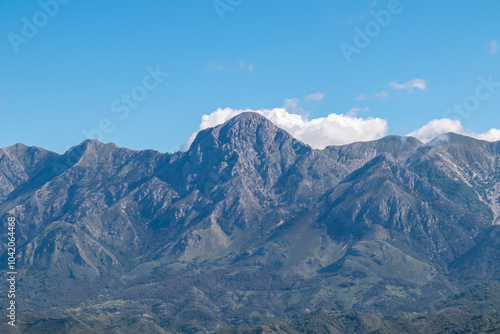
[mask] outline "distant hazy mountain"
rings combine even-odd
[[[89,139],[62,155],[19,144],[0,150],[0,214],[6,231],[8,215],[18,218],[18,299],[20,324],[16,331],[2,326],[2,332],[127,333],[148,333],[222,331],[226,328],[245,328],[233,332],[300,333],[309,328],[318,333],[350,332],[371,333],[479,331],[500,331],[500,246],[500,142],[492,143],[450,133],[424,144],[414,138],[391,136],[375,141],[314,150],[256,113],[243,113],[221,125],[200,132],[187,152],[164,154],[152,150],[134,151]],[[1,242],[0,255],[6,264],[6,242]],[[0,304],[7,305],[6,294],[1,294]]]

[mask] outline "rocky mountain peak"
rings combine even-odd
[[[284,130],[278,127],[261,115],[253,112],[246,112],[236,116],[224,123],[213,128],[204,130],[199,133],[191,146],[190,151],[210,151],[216,149],[220,149],[225,152],[234,151],[241,153],[245,153],[254,152],[260,154],[267,152],[274,152],[287,147],[291,147],[295,150],[300,149],[307,150],[311,150],[308,146],[295,139]]]

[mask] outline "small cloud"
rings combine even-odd
[[[290,108],[297,108],[299,103],[299,100],[296,98],[289,98],[284,100],[284,104],[283,106],[285,109]]]
[[[321,101],[324,97],[325,96],[324,92],[318,92],[309,95],[305,98],[306,100]]]
[[[389,85],[391,87],[398,90],[407,90],[411,92],[416,88],[420,89],[421,90],[426,90],[427,88],[427,84],[425,80],[421,79],[414,79],[412,80],[411,80],[406,83],[399,84],[394,81],[390,82]]]
[[[463,127],[460,121],[456,120],[446,119],[437,119],[431,121],[416,131],[409,134],[409,136],[414,137],[424,142],[428,142],[432,140],[441,134],[449,132],[462,133],[463,131]]]
[[[500,48],[497,40],[494,40],[489,43],[490,53],[492,55],[497,55],[500,50]]]
[[[305,110],[299,106],[299,99],[295,98],[284,99],[283,109],[292,114],[303,115],[307,114]]]
[[[470,131],[466,131],[463,126],[459,120],[443,119],[437,119],[431,121],[416,131],[414,131],[408,135],[414,137],[424,142],[428,142],[432,140],[438,136],[445,133],[451,132],[464,135],[478,139],[493,142],[500,141],[500,130],[495,128],[490,129],[488,132],[480,134],[475,133]]]
[[[358,113],[361,112],[368,112],[370,111],[369,107],[366,107],[362,109],[360,108],[356,108],[356,107],[354,108],[350,108],[352,109],[348,111],[346,115],[348,117],[354,118],[357,117]]]
[[[477,135],[478,140],[479,139],[488,141],[493,142],[500,141],[500,130],[495,128],[492,129],[491,128],[488,132],[481,134]]]
[[[223,65],[213,61],[211,61],[207,66],[207,70],[209,71],[213,71],[222,72],[228,69],[227,67]]]
[[[364,94],[360,94],[357,98],[356,96],[356,101],[364,101],[370,99]]]
[[[384,92],[377,93],[370,97],[364,94],[360,94],[356,99],[356,101],[362,101],[376,99],[383,99],[387,98],[389,93],[386,91],[382,91]]]
[[[239,61],[237,65],[227,64],[223,64],[216,61],[210,61],[207,66],[207,70],[213,72],[230,72],[234,73],[241,72],[245,71],[252,72],[254,68],[253,64],[247,64],[247,63],[243,61]]]
[[[388,93],[387,91],[383,91],[383,92],[378,93],[374,95],[375,98],[384,99],[388,97]]]

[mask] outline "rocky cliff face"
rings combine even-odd
[[[84,142],[61,155],[20,144],[0,150],[0,214],[5,225],[8,214],[17,217],[20,304],[24,311],[36,312],[47,309],[58,314],[77,316],[90,323],[96,314],[105,315],[111,324],[127,318],[140,318],[164,328],[186,331],[243,323],[252,317],[271,315],[284,319],[302,314],[304,310],[349,309],[377,312],[424,307],[452,298],[470,283],[470,270],[479,271],[486,287],[495,280],[498,269],[491,260],[499,257],[494,223],[498,222],[500,145],[453,134],[444,135],[425,145],[416,139],[391,136],[376,141],[315,150],[297,140],[258,114],[246,112],[217,127],[201,131],[187,152],[164,154],[154,151],[134,151],[91,140]],[[1,244],[0,255],[6,259],[5,243]]]

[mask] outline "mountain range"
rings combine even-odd
[[[188,333],[209,332],[234,333],[417,333],[500,332],[500,142],[487,142],[452,133],[442,134],[427,144],[411,137],[388,136],[382,139],[314,150],[256,113],[243,113],[216,127],[200,131],[188,151],[171,154],[150,150],[136,151],[89,139],[62,154],[20,144],[0,149],[0,215],[6,232],[8,216],[17,218],[17,240],[19,327],[2,326],[2,333]],[[1,263],[7,263],[7,241],[0,243]],[[0,305],[8,305],[6,293],[0,295]]]

